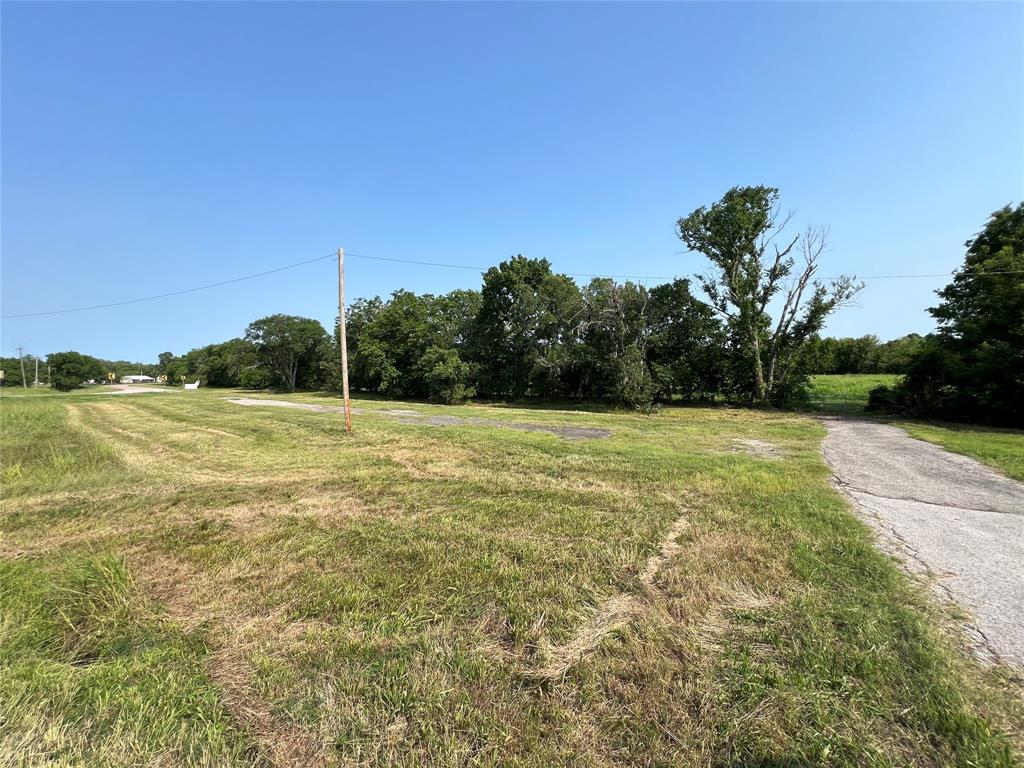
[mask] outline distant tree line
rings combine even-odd
[[[925,337],[918,334],[911,334],[882,343],[876,335],[867,335],[857,338],[829,338],[815,337],[809,340],[804,351],[808,372],[815,374],[873,374],[882,373],[903,374],[908,371],[911,361],[924,345]]]
[[[158,366],[154,364],[125,361],[116,361],[106,360],[75,352],[51,353],[44,357],[27,354],[20,360],[16,357],[8,357],[0,358],[0,370],[4,370],[4,385],[21,387],[23,383],[21,369],[24,362],[25,384],[31,387],[34,381],[36,359],[39,359],[39,379],[41,384],[51,383],[57,389],[72,389],[91,379],[106,381],[108,373],[114,373],[116,378],[126,375],[142,373],[153,376],[158,375]]]
[[[792,216],[779,214],[777,189],[766,187],[737,187],[709,207],[701,207],[677,222],[679,237],[692,250],[708,256],[713,270],[699,282],[709,301],[694,297],[689,280],[679,279],[652,287],[600,277],[580,286],[571,277],[554,272],[547,260],[516,256],[486,271],[480,290],[457,290],[440,296],[399,290],[387,298],[358,299],[346,312],[351,382],[355,390],[453,403],[472,397],[511,399],[529,398],[601,400],[643,409],[660,402],[733,401],[780,404],[804,397],[814,358],[804,351],[816,338],[828,315],[852,298],[859,287],[846,277],[824,284],[813,279],[825,244],[824,230],[810,229],[790,237],[784,231]],[[331,333],[309,318],[275,315],[252,322],[242,338],[197,349],[179,357],[168,352],[160,355],[159,370],[170,378],[197,377],[212,386],[338,389],[340,355],[337,324]],[[776,298],[780,304],[774,315],[768,305]]]

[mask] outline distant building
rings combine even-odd
[[[148,383],[155,382],[156,378],[146,375],[128,375],[121,377],[120,381],[125,384]]]

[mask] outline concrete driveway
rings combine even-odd
[[[1024,668],[1024,486],[967,457],[947,452],[932,444],[913,439],[899,428],[866,420],[824,418],[828,434],[823,444],[823,453],[834,472],[838,486],[855,505],[861,516],[879,532],[881,546],[902,557],[910,569],[934,578],[937,587],[972,616],[966,630],[978,655]]]

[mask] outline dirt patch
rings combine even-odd
[[[544,425],[540,424],[448,415],[429,415],[412,410],[390,409],[369,412],[353,409],[353,413],[374,413],[396,418],[401,424],[434,426],[438,427],[453,426],[474,426],[495,427],[522,431],[547,433],[569,440],[587,440],[608,438],[612,436],[611,430],[596,427]],[[282,407],[320,412],[343,413],[343,406],[331,406],[266,399],[244,398],[225,398],[230,402],[245,406],[259,406]]]
[[[593,617],[581,627],[567,643],[547,652],[548,659],[544,666],[531,672],[531,676],[543,680],[552,680],[562,678],[574,664],[588,654],[594,651],[609,634],[625,626],[644,607],[641,598],[631,594],[617,594],[602,603]],[[680,551],[681,547],[676,540],[688,526],[688,519],[683,515],[674,522],[665,535],[657,552],[649,558],[638,576],[639,581],[645,592],[656,597],[655,578],[668,561]]]
[[[343,406],[333,406],[268,399],[262,399],[241,397],[239,398],[224,398],[229,402],[245,406],[259,406],[291,408],[296,409],[324,413],[340,413],[344,411]],[[357,412],[354,408],[352,412]]]
[[[162,393],[179,392],[184,390],[175,389],[164,387],[160,388],[143,385],[119,384],[104,385],[104,390],[103,394],[114,395],[124,395],[153,393],[158,394]]]
[[[733,453],[745,453],[756,458],[773,460],[784,458],[785,454],[776,446],[769,442],[756,439],[736,438],[731,441],[729,451]]]

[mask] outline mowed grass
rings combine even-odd
[[[838,413],[852,413],[863,412],[867,407],[870,391],[880,386],[893,386],[900,377],[895,374],[843,374],[839,375],[815,375],[811,377],[810,405],[815,410]]]
[[[1024,719],[1019,689],[1005,670],[983,670],[957,650],[924,594],[873,542],[831,487],[819,451],[822,427],[799,415],[726,409],[669,409],[658,416],[356,401],[355,433],[345,436],[339,414],[238,406],[212,390],[124,396],[93,394],[5,399],[0,407],[4,492],[0,551],[0,765],[732,766],[1006,766],[1018,764]],[[494,423],[604,427],[612,437],[582,442]],[[433,427],[425,418],[444,415],[484,421]],[[337,399],[309,394],[286,399],[335,406]]]

